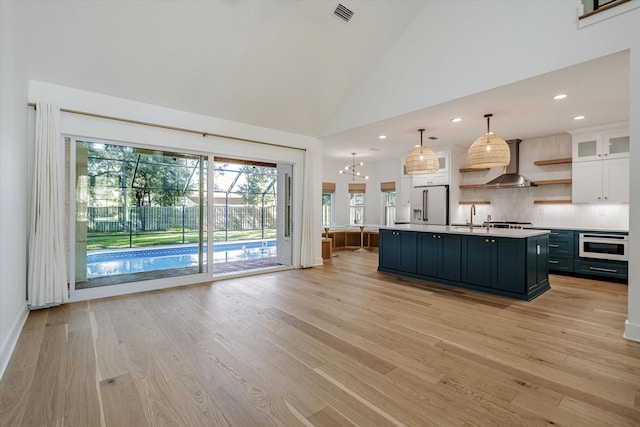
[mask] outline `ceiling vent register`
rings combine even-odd
[[[333,13],[335,16],[347,23],[350,21],[354,14],[355,13],[343,5],[339,3]]]

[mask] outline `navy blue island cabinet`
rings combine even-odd
[[[416,257],[416,245],[417,233],[409,231],[400,231],[383,229],[379,231],[379,247],[386,247],[386,251],[379,251],[379,266],[390,270],[401,271],[408,273],[416,273],[417,258]]]
[[[418,233],[418,250],[417,273],[421,275],[436,277],[448,280],[456,281],[460,281],[461,273],[461,236],[457,235],[440,233]]]
[[[469,284],[491,288],[500,292],[504,292],[526,295],[540,287],[548,286],[548,236],[539,236],[527,238],[488,237],[478,236],[463,236],[462,281]]]
[[[478,232],[462,233],[452,233],[390,230],[383,228],[380,232],[379,257],[379,271],[408,276],[445,284],[468,288],[524,300],[531,300],[550,288],[548,276],[549,266],[549,235],[545,234],[525,237],[506,237],[488,233],[484,235]]]

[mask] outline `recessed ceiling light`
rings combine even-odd
[[[378,148],[372,147],[368,149],[371,151],[380,151],[380,149]]]
[[[585,118],[585,116],[580,115],[578,116],[573,117],[574,120],[581,120]]]
[[[379,139],[386,139],[387,138],[386,135],[379,135]]]
[[[554,100],[559,100],[564,99],[568,96],[565,94],[559,94],[553,97]]]
[[[455,123],[460,122],[462,119],[458,117],[454,118],[452,118],[451,121]]]

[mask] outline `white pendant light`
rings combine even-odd
[[[507,167],[510,162],[510,150],[508,145],[504,139],[490,132],[490,118],[494,115],[490,114],[484,114],[487,119],[487,133],[475,140],[468,151],[467,160],[469,168],[489,168],[501,166]]]
[[[420,135],[420,146],[414,148],[409,154],[406,159],[405,165],[407,174],[413,175],[422,174],[428,174],[436,172],[439,170],[439,162],[436,154],[431,149],[423,146],[423,133],[425,129],[419,129]]]

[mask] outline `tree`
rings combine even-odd
[[[246,175],[246,182],[242,184],[238,185],[238,191],[242,194],[243,202],[248,205],[254,206],[259,205],[261,206],[264,200],[265,205],[275,203],[275,182],[276,178],[275,169],[270,167],[247,166],[242,170]]]
[[[85,143],[88,150],[88,158],[87,169],[90,185],[90,193],[92,198],[104,197],[107,192],[106,188],[119,188],[124,198],[131,197],[131,204],[138,206],[148,205],[163,206],[176,206],[188,196],[190,192],[197,191],[199,186],[199,173],[200,162],[198,157],[169,153],[165,153],[115,145],[91,143]],[[127,204],[125,199],[123,205]]]

